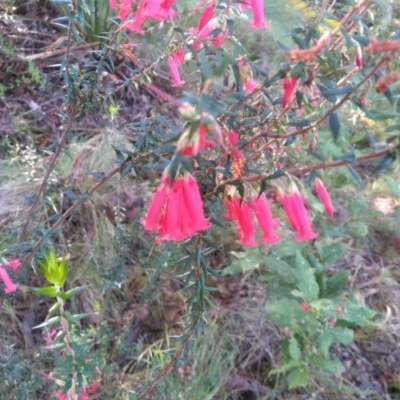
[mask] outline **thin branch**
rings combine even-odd
[[[377,151],[372,152],[366,155],[360,156],[356,158],[354,162],[351,162],[343,160],[339,160],[324,162],[312,165],[311,166],[297,167],[285,170],[286,173],[290,175],[300,175],[311,172],[313,170],[327,169],[342,166],[359,164],[360,163],[367,161],[385,156],[397,146],[396,144],[393,144],[384,149]],[[253,176],[240,178],[244,181],[251,183],[258,182],[268,177],[265,173]],[[236,181],[238,179],[230,180],[232,179],[220,183],[220,185],[229,185],[232,181]]]
[[[138,398],[138,400],[142,400],[151,393],[154,388],[161,379],[170,371],[173,366],[175,362],[181,355],[186,345],[186,344],[193,334],[194,332],[194,327],[193,324],[190,328],[181,345],[174,356],[170,361],[158,374],[154,379],[150,385]]]
[[[71,213],[85,201],[91,195],[109,180],[113,176],[124,168],[127,165],[124,163],[110,171],[87,191],[87,196],[83,196],[78,199],[62,214],[61,218],[54,223],[49,229],[46,233],[46,235],[42,236],[35,244],[30,252],[24,259],[20,266],[16,272],[15,276],[18,277],[21,272],[23,268],[32,258],[34,254],[39,248],[43,242],[45,237],[49,235],[49,233],[53,232],[69,217]]]
[[[254,136],[247,141],[246,145],[250,144],[254,142],[263,137],[266,137],[278,139],[286,139],[292,136],[296,136],[307,132],[315,128],[324,121],[335,111],[339,108],[353,95],[355,91],[359,89],[371,76],[375,74],[380,67],[386,62],[386,58],[384,56],[356,86],[355,84],[353,91],[347,94],[338,102],[325,114],[321,117],[315,122],[306,127],[295,132],[282,135],[274,135],[269,133],[271,128],[271,124],[269,124],[265,132],[262,132]],[[274,119],[274,124],[276,121]]]
[[[69,132],[71,128],[73,122],[77,115],[77,111],[78,105],[75,105],[72,109],[69,119],[65,128],[63,132],[59,143],[55,152],[45,173],[43,180],[30,209],[24,225],[19,238],[19,242],[23,241],[27,233],[33,214],[35,210],[38,205],[48,180],[64,145]]]

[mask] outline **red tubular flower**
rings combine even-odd
[[[230,197],[229,195],[227,205],[227,212],[226,216],[234,220],[238,233],[240,245],[241,244],[245,246],[252,247],[258,245],[254,238],[256,232],[254,228],[252,219],[251,210],[249,206],[245,201],[240,199],[237,197]]]
[[[175,0],[163,0],[161,3],[161,8],[159,18],[163,20],[165,20],[169,18],[170,17],[174,17],[178,15],[178,13],[172,9],[172,8],[174,4]]]
[[[322,181],[318,178],[315,181],[315,188],[317,192],[318,196],[323,204],[326,212],[329,216],[333,217],[334,211],[334,210],[330,196],[325,186]]]
[[[155,18],[159,16],[161,8],[161,1],[159,0],[147,0],[147,8],[146,12],[148,16]]]
[[[359,44],[357,42],[355,45],[355,59],[357,67],[362,68],[363,64],[363,56],[361,48]]]
[[[8,261],[7,265],[8,267],[13,269],[15,270],[21,265],[21,261],[18,259],[13,259],[15,260]]]
[[[110,0],[109,3],[110,7],[118,10],[119,14],[120,20],[123,21],[128,17],[131,12],[131,4],[135,1],[133,0],[120,0],[122,1],[114,0]]]
[[[259,29],[265,28],[268,25],[265,20],[264,11],[264,0],[252,0],[250,1],[253,15],[253,22],[249,24],[251,27]]]
[[[236,148],[239,141],[239,134],[236,132],[232,130],[229,133],[229,138],[231,145],[234,149],[233,156],[234,160],[237,161],[241,160],[243,157],[239,148]]]
[[[298,82],[299,78],[295,76],[288,77],[288,76],[284,78],[283,79],[283,91],[284,91],[282,103],[282,108],[286,108],[290,101],[292,97]]]
[[[297,220],[298,229],[295,235],[297,241],[303,241],[315,239],[319,235],[312,231],[311,223],[308,216],[303,200],[300,194],[295,187],[292,192],[291,199],[294,213]]]
[[[189,175],[187,176],[183,192],[185,209],[186,209],[188,215],[183,222],[184,222],[184,231],[187,235],[192,236],[197,232],[207,230],[210,226],[209,220],[204,216],[202,201],[200,192],[196,181],[193,176]]]
[[[215,9],[215,1],[211,0],[213,1],[208,2],[201,15],[200,16],[198,24],[197,31],[200,32],[209,21],[214,17]]]
[[[11,279],[6,270],[4,267],[0,265],[0,278],[2,281],[4,285],[4,291],[6,294],[14,292],[17,290],[18,284],[14,284]]]
[[[169,190],[169,186],[170,180],[168,176],[164,176],[162,180],[161,184],[157,189],[154,196],[152,201],[149,207],[146,219],[142,219],[141,222],[146,230],[157,230],[160,222],[161,214],[164,208],[164,205],[166,201]]]
[[[169,176],[164,176],[160,186],[157,190],[153,199],[150,205],[147,217],[142,219],[141,222],[146,230],[154,231],[158,233],[160,240],[179,241],[183,240],[196,234],[197,232],[208,229],[210,225],[204,215],[200,193],[196,180],[190,176],[175,179],[171,187]]]
[[[140,0],[139,4],[134,17],[133,21],[132,21],[126,25],[128,28],[140,34],[141,34],[145,33],[141,27],[144,21],[148,18],[146,14],[146,0]]]
[[[174,82],[173,86],[176,87],[182,86],[185,82],[181,80],[179,72],[179,68],[182,63],[183,63],[185,55],[184,51],[181,49],[176,49],[171,55],[171,56],[168,61],[168,63],[173,81]]]
[[[292,202],[290,197],[289,197],[284,193],[280,193],[279,196],[281,203],[286,214],[290,224],[295,231],[298,231],[299,228],[296,215],[295,214]]]
[[[201,30],[198,30],[197,35],[197,37],[203,41],[207,40],[207,39],[211,32],[221,27],[220,22],[218,18],[212,18],[203,26]],[[219,47],[220,47],[224,38],[224,33],[219,33],[221,34],[216,35],[213,41],[214,46]],[[200,41],[194,41],[193,45],[196,50],[200,47],[201,43]]]
[[[257,220],[262,231],[261,241],[266,242],[271,244],[275,244],[280,240],[280,236],[275,233],[274,230],[279,224],[279,219],[274,219],[265,193],[263,193],[260,197],[254,196],[250,207],[254,210]]]
[[[195,132],[190,135],[190,129],[185,130],[182,134],[177,144],[177,151],[186,156],[194,156],[198,154],[206,147],[214,147],[214,142],[207,139],[207,131],[206,127],[202,124],[200,124],[196,132]]]
[[[292,186],[291,194],[288,196],[284,193],[280,193],[280,199],[289,221],[292,227],[295,231],[295,237],[297,241],[301,241],[310,240],[315,238],[319,235],[312,231],[311,223],[308,217],[307,211],[304,204],[301,196],[299,192],[296,187]]]
[[[311,307],[306,303],[301,303],[300,305],[300,309],[301,307],[304,311],[309,312],[311,311]]]

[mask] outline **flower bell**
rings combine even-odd
[[[160,185],[156,191],[148,210],[146,218],[142,218],[141,222],[146,230],[153,231],[159,235],[159,239],[163,241],[181,241],[193,236],[199,232],[208,229],[210,225],[208,220],[204,215],[201,196],[197,183],[192,175],[176,178],[172,184],[169,176],[165,172]]]
[[[286,76],[283,80],[283,91],[282,108],[286,108],[290,102],[291,99],[296,88],[299,78],[295,76]]]
[[[14,284],[11,279],[6,270],[4,266],[0,265],[0,278],[2,281],[4,285],[4,291],[6,294],[11,293],[16,291],[18,287],[18,284]]]
[[[182,86],[185,82],[181,80],[179,71],[179,67],[180,67],[184,60],[185,54],[183,50],[178,48],[178,49],[174,50],[168,60],[168,63],[170,70],[171,75],[174,83],[173,84],[174,87],[178,87]]]
[[[265,21],[264,8],[264,0],[251,0],[250,2],[253,15],[253,21],[254,22],[250,23],[250,27],[259,29],[263,29],[269,25],[270,24]]]
[[[318,234],[312,231],[312,227],[311,222],[309,218],[302,198],[300,193],[295,185],[292,185],[289,196],[284,193],[280,193],[280,199],[289,221],[292,227],[295,231],[295,237],[297,241],[303,241],[315,239],[318,235]]]
[[[237,229],[240,244],[250,247],[258,246],[258,244],[254,237],[258,230],[254,227],[252,211],[254,214],[261,231],[261,237],[260,242],[265,243],[276,244],[281,237],[275,233],[275,229],[279,224],[279,219],[274,219],[265,193],[258,197],[255,192],[253,194],[250,203],[247,202],[236,195],[235,191],[227,196],[227,211],[226,216],[234,221]]]
[[[323,204],[326,212],[329,216],[333,217],[334,211],[334,210],[330,196],[325,186],[321,180],[322,179],[316,178],[315,183],[315,188],[318,195],[318,196]]]

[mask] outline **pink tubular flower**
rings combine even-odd
[[[240,245],[241,244],[245,246],[252,247],[258,245],[254,238],[256,232],[254,228],[252,219],[251,210],[249,206],[245,201],[240,199],[237,197],[228,196],[227,207],[227,217],[234,220],[238,233]]]
[[[215,9],[215,1],[213,0],[209,2],[208,2],[201,15],[200,16],[198,24],[197,31],[200,32],[209,21],[214,17]]]
[[[296,187],[293,185],[291,189],[291,193],[289,197],[284,193],[280,193],[280,199],[289,221],[292,227],[295,231],[295,237],[297,241],[302,241],[314,239],[319,235],[312,231],[311,223],[308,217],[307,211],[303,202],[301,195]]]
[[[297,221],[298,225],[298,229],[295,236],[297,241],[303,241],[315,239],[319,235],[312,231],[311,223],[308,216],[302,197],[297,188],[294,188],[292,192],[291,199],[293,208]]]
[[[237,148],[237,145],[239,141],[239,134],[235,131],[231,130],[229,133],[229,138],[231,146],[234,148],[233,157],[235,161],[238,161],[242,159],[243,157],[241,152],[239,148]]]
[[[207,128],[202,124],[200,124],[196,132],[190,134],[190,129],[185,130],[182,134],[177,144],[177,151],[186,156],[194,156],[198,154],[206,147],[214,147],[214,143],[206,138],[207,134]]]
[[[8,267],[13,269],[15,270],[21,265],[21,261],[18,259],[13,259],[15,260],[8,261],[7,265]]]
[[[253,15],[253,21],[254,22],[250,23],[250,27],[261,29],[267,27],[269,24],[265,21],[264,10],[264,0],[252,0],[250,1]]]
[[[147,10],[146,14],[150,17],[159,20],[163,21],[170,17],[175,17],[177,14],[172,8],[174,4],[175,0],[147,0]]]
[[[357,42],[355,45],[355,58],[356,64],[358,68],[362,68],[363,64],[363,57],[361,48],[359,44]]]
[[[126,24],[127,27],[132,30],[140,34],[144,33],[143,29],[141,28],[144,21],[148,18],[146,14],[146,0],[140,0],[140,1],[138,6],[133,20]]]
[[[11,279],[6,270],[5,267],[0,265],[0,278],[2,281],[4,285],[4,291],[6,294],[14,292],[17,290],[18,284],[14,284]]]
[[[168,59],[168,63],[170,70],[171,75],[174,83],[173,86],[176,87],[182,86],[185,82],[181,80],[179,72],[179,68],[182,63],[183,63],[185,55],[184,51],[181,49],[177,49],[170,55],[172,56]]]
[[[311,307],[306,303],[301,303],[300,305],[300,309],[301,307],[304,311],[309,312],[311,311]]]
[[[317,192],[318,196],[323,204],[326,212],[329,216],[333,217],[334,211],[334,210],[330,196],[325,186],[322,181],[318,178],[315,181],[315,188]]]
[[[288,76],[284,78],[283,79],[283,91],[284,91],[282,103],[282,108],[286,108],[290,101],[292,97],[298,82],[299,78],[295,76],[288,77]]]
[[[131,6],[134,1],[135,0],[119,0],[121,1],[115,0],[110,0],[109,4],[111,8],[117,9],[118,10],[121,21],[124,21],[128,17],[131,12]]]
[[[250,207],[254,210],[257,220],[262,231],[261,241],[266,242],[271,244],[275,244],[280,240],[280,236],[275,233],[274,230],[279,224],[279,219],[274,219],[265,193],[261,193],[263,194],[259,197],[254,196]]]
[[[159,0],[147,0],[147,15],[154,18],[158,17],[159,13],[160,15],[161,5],[161,1]]]
[[[201,41],[205,41],[207,40],[210,33],[219,28],[221,28],[219,18],[212,18],[203,26],[201,30],[198,30],[197,35],[197,37],[202,40],[200,41],[194,41],[193,45],[196,50],[200,47],[201,43]],[[219,47],[221,46],[223,40],[225,35],[224,33],[220,33],[214,37],[213,42],[214,46]],[[195,33],[195,31],[192,32]]]
[[[251,67],[241,56],[240,58],[238,58],[237,62],[239,69],[240,75],[243,85],[243,89],[248,92],[255,90],[258,86],[257,82],[253,79],[253,75]]]
[[[295,231],[298,231],[299,228],[296,216],[294,212],[293,206],[292,203],[291,198],[289,197],[284,193],[280,193],[279,196],[281,203],[286,214],[290,224]]]
[[[210,225],[204,215],[200,192],[196,181],[193,176],[189,175],[184,177],[175,179],[171,187],[170,183],[170,178],[165,174],[160,185],[155,194],[149,208],[147,218],[140,220],[146,230],[155,231],[159,236],[160,240],[180,241],[195,235],[197,232],[208,229]]]
[[[94,394],[97,390],[100,384],[101,379],[100,378],[96,380],[90,385],[83,389],[79,389],[80,394],[77,398],[77,400],[92,400],[89,396],[90,394]],[[59,400],[68,400],[69,398],[68,394],[64,393],[60,388],[55,394],[54,396]]]

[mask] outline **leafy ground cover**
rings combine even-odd
[[[102,379],[92,398],[136,399],[170,361],[174,362],[148,398],[161,399],[334,399],[353,398],[368,399],[397,398],[400,388],[399,318],[400,252],[398,164],[393,163],[381,173],[374,161],[337,169],[324,175],[326,186],[335,188],[332,195],[336,211],[334,219],[326,217],[311,187],[306,190],[312,207],[320,211],[313,221],[321,236],[314,242],[298,243],[288,231],[280,232],[286,239],[277,245],[245,249],[237,243],[232,225],[213,229],[212,242],[200,251],[167,243],[159,246],[140,223],[160,172],[128,171],[123,178],[115,175],[68,218],[64,227],[52,236],[49,244],[68,259],[68,275],[64,289],[83,288],[64,305],[72,320],[71,336],[84,376],[92,376],[87,388]],[[65,33],[49,21],[63,15],[62,9],[40,2],[1,3],[0,38],[0,187],[0,250],[9,250],[16,243],[37,190],[65,125],[67,89],[58,71],[66,49],[56,47]],[[44,196],[34,214],[33,238],[41,238],[49,227],[111,168],[119,155],[114,149],[125,148],[138,138],[131,129],[154,115],[152,110],[179,119],[178,113],[143,82],[114,97],[105,110],[79,118],[51,175]],[[71,369],[72,359],[59,353],[52,325],[42,325],[55,299],[38,295],[28,287],[42,288],[47,280],[36,262],[22,274],[20,291],[0,303],[0,381],[4,383],[0,399],[48,399],[55,394]],[[318,150],[333,156],[341,155],[349,140],[360,153],[372,142],[378,147],[387,137],[385,130],[397,117],[387,111],[388,103],[379,101],[380,118],[375,122],[345,110],[347,119],[336,142],[328,124],[319,133]],[[142,60],[158,56],[157,31],[143,37],[136,51],[113,54],[114,74],[102,77],[111,88],[115,77],[123,77]],[[259,65],[273,75],[278,69],[280,60],[274,57],[276,36],[287,30],[282,17],[274,19],[273,34],[250,34],[244,24],[240,29],[253,52],[265,54]],[[190,278],[186,267],[195,257],[207,272],[205,285],[209,290],[202,322],[190,338],[190,318],[196,298],[186,285]],[[72,47],[70,64],[89,64],[95,57],[90,51],[99,48],[93,37]],[[178,95],[165,69],[157,67],[157,84],[173,96]],[[371,134],[352,128],[353,119],[364,121]],[[288,150],[288,165],[296,165],[296,151]],[[285,219],[283,210],[273,204],[277,217]],[[383,29],[395,30],[395,20]],[[398,90],[395,85],[391,90],[396,102]]]

